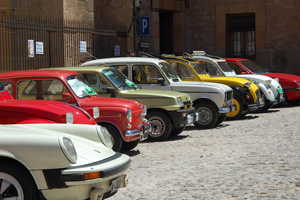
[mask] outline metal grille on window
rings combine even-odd
[[[241,54],[241,32],[234,32],[234,55],[236,56],[240,56]]]
[[[255,40],[254,35],[255,35],[254,31],[247,31],[246,34],[247,39],[246,44],[246,55],[254,55],[255,53]]]

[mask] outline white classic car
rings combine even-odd
[[[222,84],[203,82],[185,82],[181,80],[166,61],[154,58],[136,57],[120,57],[118,58],[113,58],[99,59],[83,63],[81,66],[97,66],[104,65],[114,67],[120,70],[126,71],[126,75],[130,81],[144,89],[149,89],[180,92],[189,94],[195,108],[196,113],[199,115],[199,120],[194,122],[194,125],[199,128],[212,128],[224,121],[228,112],[232,112],[236,108],[232,105],[233,95],[233,90],[229,87]]]
[[[121,188],[127,186],[127,178],[125,172],[130,165],[130,158],[126,155],[114,151],[110,149],[112,144],[111,138],[107,133],[103,133],[100,126],[89,125],[85,125],[39,124],[41,125],[1,125],[0,138],[0,199],[23,199],[27,200],[44,199],[62,199],[66,200],[85,199],[102,199],[114,195]],[[76,134],[80,135],[80,132],[89,138],[100,142],[97,142],[76,136]],[[67,134],[77,129],[73,135]],[[100,137],[96,140],[97,135]]]

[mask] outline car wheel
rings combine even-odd
[[[219,115],[219,116],[217,120],[216,125],[218,125],[222,123],[222,122],[226,120],[227,116],[227,114],[223,114]]]
[[[166,140],[169,136],[171,132],[172,126],[171,121],[166,114],[165,114],[161,112],[153,111],[154,112],[150,112],[146,117],[148,120],[152,122],[153,126],[153,132],[148,134],[149,139],[152,140]]]
[[[236,107],[236,109],[234,111],[227,113],[227,119],[233,120],[238,119],[242,116],[243,110],[243,104],[241,99],[240,98],[240,97],[235,96],[233,100],[233,105],[237,106]]]
[[[202,103],[197,103],[195,106],[195,113],[196,111],[199,115],[199,120],[196,122],[194,122],[194,125],[198,128],[204,129],[209,128],[213,128],[216,124],[218,117],[218,113],[216,107],[210,103],[204,102],[200,102]]]
[[[171,134],[171,135],[176,136],[183,132],[185,128],[186,127],[182,127],[180,128],[176,128],[172,129]]]
[[[121,136],[119,130],[118,132],[117,128],[110,124],[104,124],[100,123],[100,125],[106,128],[107,128],[108,132],[112,135],[113,141],[113,147],[112,149],[117,152],[120,152],[122,145],[123,140]]]
[[[36,200],[40,198],[38,198],[38,193],[37,188],[32,178],[28,172],[21,166],[9,161],[5,161],[1,163],[0,168],[0,199],[17,199],[15,200],[24,199]]]
[[[139,139],[134,141],[128,142],[123,141],[121,149],[123,151],[129,151],[133,149],[139,144],[140,140]]]

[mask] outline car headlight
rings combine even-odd
[[[250,89],[251,85],[251,82],[248,82],[244,84],[244,87],[248,89]]]
[[[132,113],[131,109],[128,109],[127,112],[127,118],[130,123],[132,119]]]
[[[184,104],[181,98],[179,97],[178,96],[177,101],[180,106],[180,107],[184,107]]]
[[[147,114],[147,109],[146,105],[143,105],[142,109],[143,107],[143,116],[144,118]]]
[[[105,127],[101,126],[98,125],[97,127],[97,131],[100,138],[104,145],[109,148],[112,149],[113,145],[113,140],[112,136]]]
[[[59,140],[60,145],[62,150],[67,158],[70,162],[75,164],[77,161],[77,155],[76,150],[73,143],[70,138],[66,137],[60,137]]]
[[[93,115],[94,119],[98,118],[100,115],[99,107],[94,107],[93,110]]]

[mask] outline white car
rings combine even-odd
[[[114,194],[121,188],[127,186],[127,178],[125,172],[130,165],[130,158],[126,155],[111,150],[111,145],[110,136],[103,134],[100,126],[84,125],[39,124],[41,125],[0,125],[1,129],[0,134],[0,199],[13,199],[22,200],[49,199],[53,200],[60,199],[68,200],[85,199],[102,199],[110,196]],[[75,136],[80,133],[87,135],[87,139],[99,136],[98,142]],[[75,130],[76,128],[78,132],[74,135],[66,134]]]
[[[203,82],[185,82],[181,80],[166,61],[160,59],[140,57],[119,57],[117,58],[113,58],[99,59],[83,63],[81,66],[85,67],[88,66],[97,66],[104,65],[114,67],[120,70],[126,68],[121,72],[127,71],[126,75],[130,81],[144,89],[149,89],[180,92],[189,94],[195,108],[196,113],[199,115],[199,120],[194,122],[194,125],[199,128],[212,128],[224,121],[228,112],[232,112],[236,108],[232,105],[233,95],[233,90],[229,87],[222,84]]]

